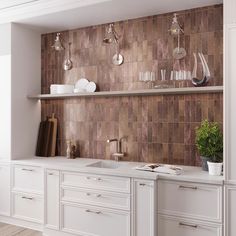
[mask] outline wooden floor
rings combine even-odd
[[[28,229],[27,229],[20,227],[6,224],[2,223],[0,223],[0,236],[42,236],[42,234],[43,233]]]

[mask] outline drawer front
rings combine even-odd
[[[158,212],[161,213],[175,216],[179,216],[197,219],[214,221],[221,223],[222,221],[222,186],[207,185],[191,183],[170,181],[158,181]]]
[[[101,175],[81,174],[80,174],[72,172],[63,172],[62,175],[62,185],[67,186],[79,187],[86,188],[98,189],[110,191],[122,192],[126,193],[130,193],[130,178],[116,177]]]
[[[83,205],[79,205],[67,204],[64,203],[62,206],[62,231],[79,235],[90,236],[121,236],[130,236],[130,214],[126,212],[107,210],[108,209],[90,207],[90,206],[87,207]]]
[[[43,192],[43,169],[39,167],[17,165],[16,165],[12,168],[14,168],[13,173],[13,189],[16,191],[30,192],[41,193]]]
[[[29,221],[39,223],[43,223],[43,206],[44,208],[43,202],[43,198],[38,196],[20,193],[14,193],[13,196],[13,217]]]
[[[221,225],[213,224],[205,224],[194,221],[183,220],[179,218],[173,218],[165,216],[159,215],[158,218],[158,235],[163,236],[222,236],[222,227]]]
[[[62,190],[62,200],[65,201],[75,202],[85,204],[90,204],[104,207],[120,209],[125,210],[130,210],[130,196],[129,194],[119,193],[114,193],[106,192],[98,190],[93,190],[78,188],[76,189],[68,187],[63,187]]]

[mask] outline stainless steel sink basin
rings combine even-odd
[[[113,161],[100,161],[87,165],[87,167],[103,168],[110,169],[115,169],[121,166],[121,164],[117,162]]]

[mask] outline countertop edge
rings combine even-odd
[[[140,178],[148,180],[166,180],[175,181],[192,182],[205,184],[224,185],[224,176],[208,176],[207,172],[203,171],[198,167],[186,166],[182,166],[185,170],[183,174],[179,175],[162,174],[144,171],[139,171],[132,168],[143,163],[127,162],[127,166],[130,168],[112,169],[103,169],[88,167],[82,161],[90,163],[101,161],[97,159],[84,158],[76,159],[77,163],[81,162],[83,163],[76,166],[70,166],[74,164],[73,160],[50,158],[32,158],[34,159],[15,160],[11,160],[10,163],[18,165],[28,165],[41,167],[45,169],[52,169],[62,171],[68,171],[93,174],[107,175],[121,177],[136,178]],[[54,163],[59,160],[63,160],[63,163]],[[69,161],[65,165],[65,161]],[[71,161],[73,163],[68,163]]]

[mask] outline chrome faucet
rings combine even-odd
[[[122,151],[122,141],[124,138],[125,137],[119,139],[119,140],[115,138],[116,139],[109,139],[108,138],[107,143],[116,142],[116,152],[111,155],[113,156],[115,161],[119,161],[123,156],[124,158],[124,153]]]

